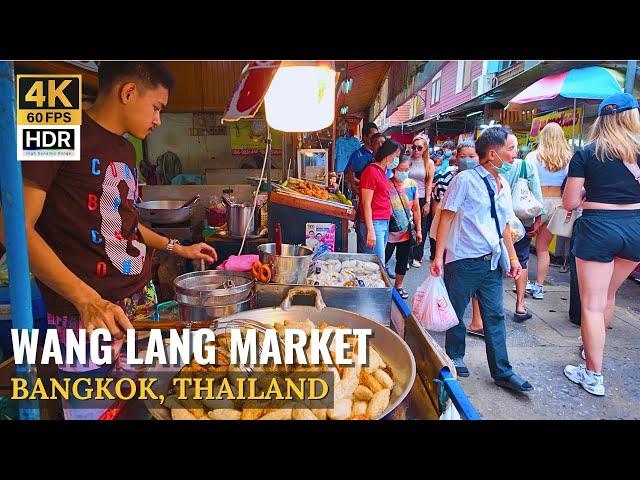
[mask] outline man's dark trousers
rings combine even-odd
[[[444,270],[445,284],[453,307],[460,321],[458,325],[446,331],[445,347],[447,355],[451,358],[463,358],[465,353],[466,327],[463,322],[463,316],[473,294],[478,298],[485,336],[486,353],[491,375],[496,380],[506,380],[514,374],[508,359],[506,344],[506,331],[504,322],[502,270],[499,266],[496,270],[490,270],[491,261],[481,258],[459,260],[446,264]]]

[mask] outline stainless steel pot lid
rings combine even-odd
[[[189,303],[184,297],[198,299],[197,304],[202,304],[203,301],[210,300],[224,300],[224,304],[233,303],[242,299],[250,294],[255,282],[252,276],[248,273],[210,270],[182,274],[174,279],[174,287],[180,303]]]

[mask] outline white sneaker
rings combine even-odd
[[[535,282],[532,286],[531,295],[534,299],[544,299],[544,291],[543,286],[536,283]]]
[[[582,359],[586,361],[586,357],[584,348],[585,347],[581,346],[581,355]]]
[[[412,267],[415,268],[421,268],[422,264],[421,262],[414,259],[411,264]]]
[[[525,288],[525,294],[531,295],[532,294],[533,284],[528,280],[526,285]],[[517,293],[517,288],[516,290],[515,284],[512,290],[515,293]]]
[[[565,366],[564,371],[565,376],[573,382],[580,385],[588,392],[594,395],[601,396],[605,396],[605,390],[603,382],[603,376],[594,372],[588,371],[583,363],[582,364],[578,366],[569,365]]]

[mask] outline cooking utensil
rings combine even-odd
[[[263,283],[267,283],[271,280],[272,274],[270,266],[268,264],[264,264],[257,260],[252,266],[252,273],[255,279]]]
[[[275,237],[276,251],[276,255],[281,256],[282,254],[282,243],[281,224],[276,222],[275,227]]]
[[[161,200],[159,201],[151,201],[141,202],[133,205],[139,213],[141,220],[151,223],[162,224],[182,223],[190,219],[193,213],[194,205],[183,207],[184,202],[179,200]]]
[[[260,262],[269,265],[271,269],[271,281],[276,283],[291,284],[304,284],[307,276],[312,257],[314,252],[309,248],[297,245],[286,244],[282,244],[281,249],[281,255],[276,254],[276,243],[266,243],[257,247]]]
[[[181,208],[190,207],[188,206],[194,205],[199,202],[200,196],[201,195],[197,194],[196,195],[183,204]]]
[[[264,205],[257,205],[254,211],[253,203],[248,202],[240,203],[235,203],[229,200],[226,195],[223,195],[223,201],[226,207],[226,216],[229,233],[233,237],[243,237],[246,231],[247,236],[253,236],[257,234],[260,228],[261,220],[260,210]]]
[[[203,271],[193,272],[178,276],[174,281],[174,286],[176,293],[176,300],[179,305],[179,318],[183,322],[210,320],[252,308],[255,304],[255,282],[249,273],[220,270],[205,270]]]

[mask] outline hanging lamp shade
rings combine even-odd
[[[323,61],[305,61],[301,62],[283,61],[275,75],[264,98],[266,118],[270,126],[275,129],[286,132],[306,132],[320,130],[329,126],[333,122],[335,113],[335,70],[333,62]]]

